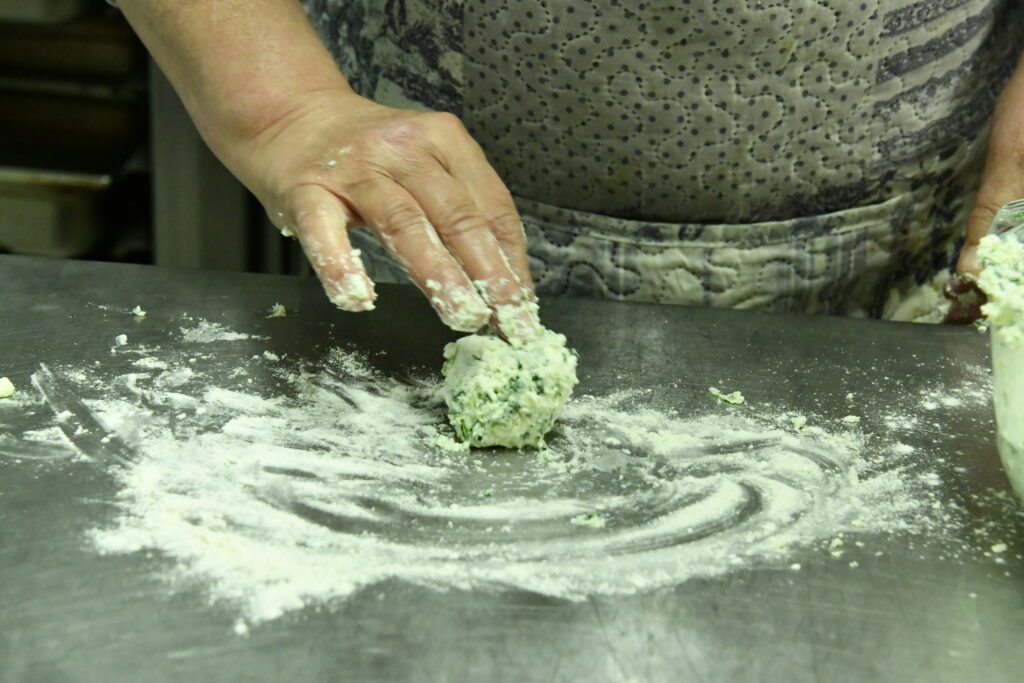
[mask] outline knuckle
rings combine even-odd
[[[326,206],[322,204],[314,204],[312,205],[300,206],[296,208],[294,215],[295,221],[300,224],[318,223],[333,219],[337,216],[337,211],[331,207]]]
[[[406,204],[397,204],[390,207],[382,216],[382,221],[379,230],[390,237],[397,239],[422,229],[424,224],[423,214],[414,206]]]
[[[984,203],[978,202],[971,211],[968,216],[968,240],[973,243],[978,241],[991,224],[997,213],[999,207],[995,207],[993,203],[987,202]]]
[[[361,159],[365,168],[378,174],[391,177],[422,173],[435,163],[430,153],[423,134],[409,129],[407,123],[400,129],[391,129],[364,143]]]
[[[496,215],[493,221],[495,234],[498,239],[504,241],[514,241],[521,240],[523,233],[522,224],[519,215],[514,210],[510,209]]]
[[[440,219],[438,229],[445,235],[449,237],[462,237],[483,230],[487,230],[489,226],[487,221],[475,206],[467,203],[452,205]]]
[[[458,133],[465,134],[465,128],[460,118],[449,112],[432,112],[426,115],[430,120],[432,125],[437,127],[440,130],[447,133]]]
[[[376,173],[362,173],[352,177],[343,179],[337,186],[337,195],[345,202],[356,209],[365,208],[368,198],[376,195],[382,179]]]

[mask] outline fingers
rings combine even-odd
[[[349,220],[348,212],[341,201],[329,191],[317,185],[301,185],[294,189],[289,199],[289,208],[297,236],[329,299],[341,309],[354,312],[373,310],[376,296],[373,284],[367,275],[358,251],[352,249],[347,232]]]
[[[451,160],[447,165],[452,176],[463,184],[475,204],[490,223],[490,228],[508,262],[511,269],[532,298],[533,294],[533,284],[529,269],[523,225],[510,193],[498,175],[487,161],[480,147],[467,136],[468,144],[447,153]]]
[[[344,196],[359,213],[386,249],[426,295],[444,323],[457,331],[474,332],[486,325],[491,315],[491,309],[475,289],[470,279],[438,237],[421,207],[408,191],[387,177],[375,175],[349,186]]]
[[[438,164],[426,164],[415,173],[395,177],[422,206],[429,222],[468,275],[485,293],[487,303],[493,307],[495,314],[493,322],[503,336],[512,343],[526,342],[536,337],[539,327],[535,305],[530,298],[530,290],[523,285],[495,234],[495,226],[476,203],[464,184],[449,174]]]
[[[310,179],[290,193],[289,210],[275,222],[284,231],[292,225],[332,301],[349,310],[366,310],[372,306],[374,291],[358,257],[352,250],[345,229],[357,222],[366,224],[413,281],[424,291],[444,323],[456,330],[470,332],[490,323],[509,341],[516,344],[534,338],[539,330],[536,302],[529,273],[523,228],[509,193],[458,119],[448,114],[403,112],[374,106],[367,117],[342,120],[347,133],[344,158],[332,159],[328,165],[318,164]]]

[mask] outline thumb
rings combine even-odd
[[[987,232],[997,212],[1004,202],[990,198],[986,195],[996,196],[986,191],[984,185],[969,215],[965,242],[961,249],[956,268],[957,275],[978,275],[980,271],[977,252],[979,242]]]

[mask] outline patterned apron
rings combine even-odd
[[[380,103],[399,107],[450,111],[460,116],[515,196],[527,230],[531,266],[540,292],[631,300],[812,313],[880,315],[891,290],[927,281],[952,264],[980,178],[988,126],[996,98],[1016,64],[1024,39],[1024,3],[1010,0],[306,0],[307,12],[355,89]],[[404,279],[371,238],[357,230],[352,239],[363,249],[372,275],[384,281]]]

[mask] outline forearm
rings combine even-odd
[[[351,90],[310,25],[298,0],[119,0],[120,9],[176,89],[204,138],[221,159],[231,167],[236,145],[273,130],[310,93],[327,90]]]

